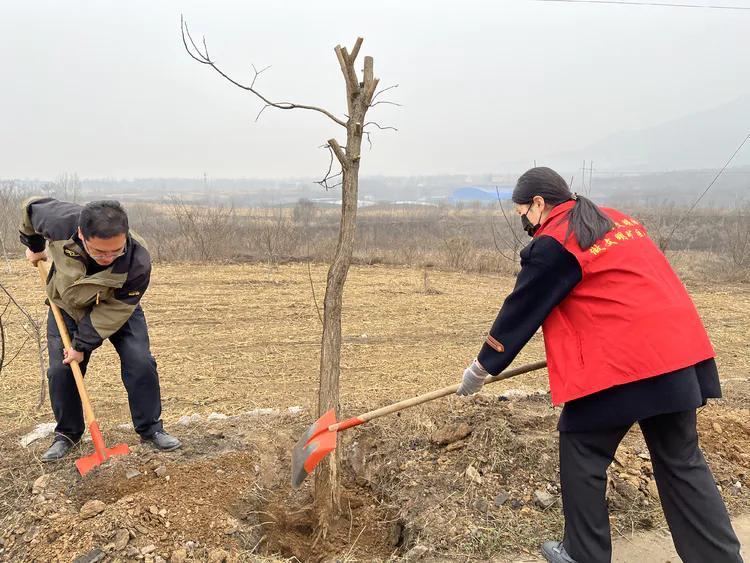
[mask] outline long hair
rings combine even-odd
[[[530,204],[535,196],[540,196],[553,207],[570,200],[575,200],[575,204],[569,213],[569,223],[565,239],[573,232],[581,249],[585,250],[589,248],[615,226],[613,221],[601,211],[597,205],[589,199],[571,192],[565,180],[555,171],[547,167],[535,167],[524,173],[518,180],[512,195],[513,202],[517,204]]]

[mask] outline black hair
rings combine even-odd
[[[570,200],[575,200],[575,204],[569,214],[569,224],[565,239],[573,232],[582,250],[588,249],[614,227],[613,221],[601,211],[597,205],[589,199],[571,192],[565,180],[555,171],[547,167],[535,167],[524,173],[518,180],[512,195],[513,202],[517,204],[530,204],[535,196],[541,196],[547,204],[555,206]]]
[[[102,200],[88,203],[83,208],[80,214],[79,223],[84,239],[89,239],[93,237],[105,239],[112,238],[121,234],[128,234],[129,230],[128,218],[124,209],[118,201],[110,200]]]

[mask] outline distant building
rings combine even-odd
[[[454,190],[449,199],[452,203],[463,202],[494,202],[498,200],[498,195],[501,200],[505,200],[510,199],[512,192],[512,188],[508,186],[500,186],[497,188],[480,187],[464,187]]]

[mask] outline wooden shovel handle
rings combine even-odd
[[[456,384],[408,399],[362,414],[355,418],[361,420],[363,423],[379,417],[383,416],[414,406],[442,397],[456,393],[460,384]],[[491,383],[502,380],[521,374],[545,368],[547,365],[547,361],[538,361],[511,369],[494,376],[488,376],[485,380],[485,385]]]
[[[87,391],[84,384],[83,377],[80,367],[77,361],[72,361],[70,364],[82,404],[84,417],[87,426],[96,419],[94,414]],[[65,349],[73,348],[70,337],[59,307],[49,299],[49,304],[55,319]],[[44,261],[39,261],[37,266],[43,286],[46,291],[47,279],[49,270]]]

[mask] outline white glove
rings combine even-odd
[[[464,372],[462,380],[457,390],[457,395],[465,396],[473,394],[479,391],[482,387],[486,377],[490,375],[481,365],[476,358],[469,367]]]

